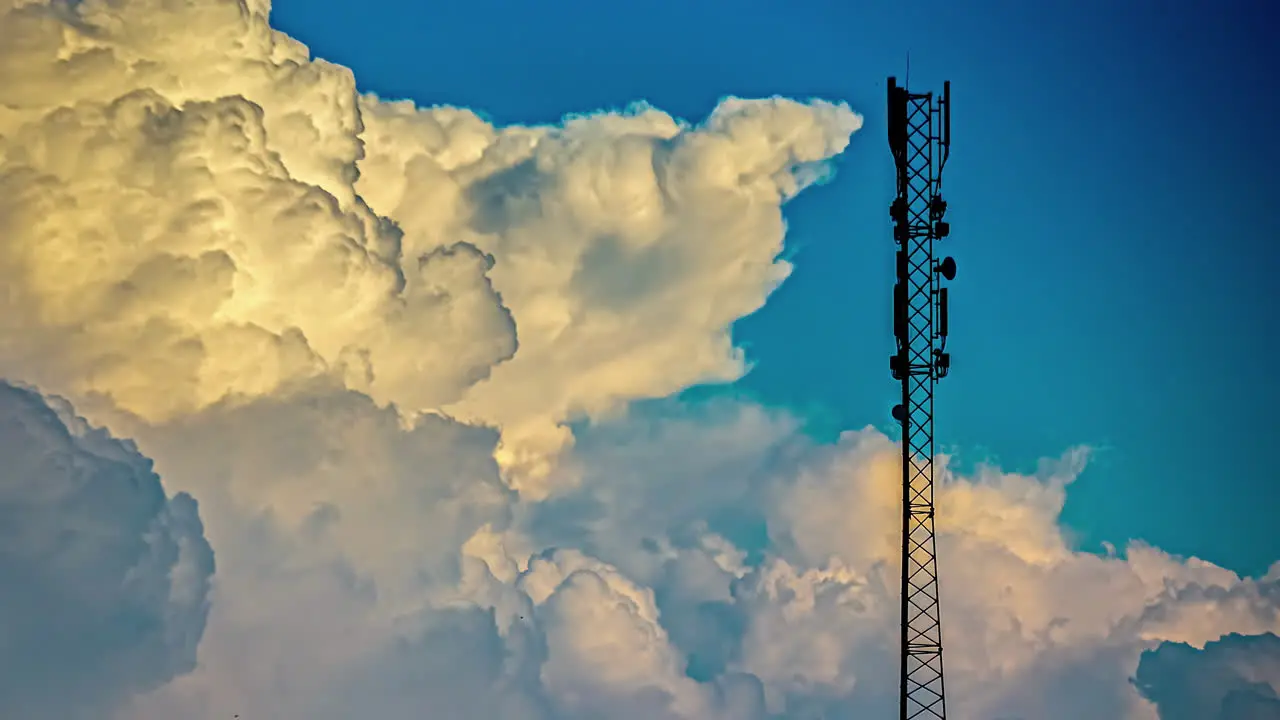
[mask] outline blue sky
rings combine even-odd
[[[950,78],[955,93],[954,154],[945,176],[959,276],[952,287],[954,374],[940,387],[938,440],[968,462],[990,457],[1007,468],[1032,470],[1037,459],[1083,443],[1103,449],[1069,495],[1065,519],[1087,549],[1140,537],[1174,553],[1194,554],[1243,572],[1258,572],[1280,556],[1280,541],[1268,513],[1242,510],[1271,504],[1279,478],[1267,447],[1280,429],[1272,411],[1280,397],[1271,362],[1278,350],[1273,272],[1280,263],[1280,220],[1268,210],[1280,187],[1273,70],[1280,61],[1263,36],[1276,22],[1262,2],[1102,2],[908,2],[645,0],[528,2],[488,0],[443,4],[390,0],[372,10],[336,0],[276,0],[272,24],[310,45],[317,55],[353,68],[362,91],[472,107],[500,123],[553,122],[565,113],[619,107],[641,98],[682,117],[701,119],[722,95],[822,97],[847,101],[867,118],[830,186],[802,195],[788,209],[796,272],[764,310],[738,324],[734,333],[757,367],[734,390],[808,415],[818,435],[872,423],[885,428],[895,389],[887,371],[891,248],[886,212],[892,173],[882,119],[885,75],[903,75],[909,51],[912,88],[934,89]]]

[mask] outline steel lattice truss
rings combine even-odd
[[[901,718],[945,718],[940,608],[934,526],[933,469],[934,445],[933,408],[935,382],[947,373],[950,357],[944,351],[946,332],[946,291],[941,286],[941,275],[954,276],[954,262],[948,259],[949,269],[934,263],[934,243],[950,231],[942,218],[947,207],[940,197],[941,175],[949,145],[949,88],[936,102],[933,93],[913,94],[895,85],[891,77],[889,94],[890,142],[897,168],[897,195],[891,208],[898,248],[895,294],[895,331],[898,352],[890,359],[894,377],[902,382],[902,403],[893,413],[902,425],[903,491]]]

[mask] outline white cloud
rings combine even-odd
[[[875,430],[848,434],[833,448],[810,447],[782,422],[767,442],[758,435],[760,412],[747,406],[740,414],[656,424],[647,418],[609,428],[602,448],[588,432],[580,444],[578,461],[588,468],[584,488],[531,515],[530,531],[561,542],[572,540],[654,587],[669,609],[723,619],[724,634],[712,642],[688,630],[689,619],[662,614],[679,649],[705,653],[719,641],[721,666],[751,673],[763,682],[771,711],[793,716],[809,713],[890,712],[896,699],[897,547],[893,540],[897,449]],[[1167,640],[1211,641],[1228,632],[1263,633],[1280,628],[1277,577],[1245,578],[1199,560],[1177,558],[1136,542],[1121,556],[1100,556],[1072,549],[1058,520],[1067,487],[1084,466],[1088,454],[1073,450],[1032,477],[983,468],[970,478],[946,473],[939,493],[944,623],[950,709],[959,717],[1154,717],[1153,708],[1128,682],[1143,651]],[[745,572],[727,572],[708,562],[699,580],[669,570],[678,560],[706,553],[695,538],[708,531],[704,518],[717,517],[716,533],[737,534],[745,549],[762,513],[773,546]],[[687,495],[662,491],[666,474],[689,463],[703,474]],[[683,601],[678,595],[717,580],[731,593],[732,600]],[[626,520],[637,513],[637,526],[659,530],[679,547],[650,544]],[[689,513],[713,487],[720,500],[698,513]],[[717,444],[738,429],[741,445]],[[583,456],[600,448],[599,466]]]
[[[208,716],[343,717],[326,714],[359,698],[380,709],[378,671],[399,656],[421,656],[423,644],[436,637],[464,637],[476,642],[475,652],[488,652],[497,628],[450,600],[464,573],[462,548],[483,527],[505,528],[513,493],[502,484],[492,455],[497,433],[429,415],[406,427],[393,409],[380,408],[364,395],[320,385],[283,401],[266,399],[244,404],[214,406],[194,416],[157,427],[137,426],[139,441],[155,449],[156,464],[169,479],[202,497],[210,538],[221,558],[207,640],[201,647],[200,669],[143,703],[136,711],[141,717],[163,717],[198,706]],[[396,717],[429,687],[448,688],[455,682],[430,673],[431,681],[408,697],[386,697],[388,717]],[[438,672],[458,672],[448,664],[434,664]],[[459,661],[473,649],[456,646]],[[467,709],[484,717],[483,703]]]
[[[727,403],[687,415],[678,405],[585,429],[570,459],[583,479],[578,488],[541,503],[525,503],[504,488],[491,455],[495,434],[432,418],[405,428],[394,413],[348,391],[317,390],[307,399],[213,408],[182,423],[138,430],[167,477],[200,492],[221,568],[198,671],[139,701],[130,717],[261,715],[335,718],[357,706],[371,717],[411,717],[413,710],[444,702],[458,718],[493,716],[578,719],[607,706],[614,717],[726,718],[891,712],[895,700],[896,554],[875,507],[892,493],[894,446],[873,430],[848,434],[836,447],[813,446],[785,416]],[[945,523],[941,540],[950,700],[955,717],[1154,717],[1154,708],[1128,682],[1142,652],[1166,640],[1212,641],[1224,633],[1277,630],[1276,577],[1240,578],[1220,568],[1133,544],[1123,556],[1103,557],[1071,550],[1056,522],[1066,487],[1082,465],[1077,452],[1032,477],[986,469],[973,477],[950,477],[939,498]],[[980,525],[999,521],[1003,534]]]
[[[695,682],[684,675],[682,659],[670,644],[667,634],[660,624],[652,589],[639,587],[612,567],[574,551],[559,551],[533,561],[520,584],[539,607],[539,615],[547,632],[548,656],[540,674],[548,690],[562,700],[568,713],[595,716],[606,713],[614,717],[702,717],[704,701]]]
[[[301,380],[334,371],[381,400],[397,399],[415,408],[444,404],[514,350],[514,331],[485,276],[490,261],[468,245],[436,249],[401,266],[399,257],[381,257],[378,245],[396,246],[396,229],[365,210],[344,211],[333,195],[292,177],[267,139],[262,109],[239,95],[175,106],[152,90],[139,90],[110,101],[59,109],[5,134],[0,229],[12,240],[0,248],[0,272],[10,287],[3,328],[9,341],[0,353],[0,367],[77,395],[105,393],[121,408],[158,421],[208,406],[227,394],[263,397]]]
[[[203,535],[195,501],[185,493],[168,498],[150,464],[130,442],[117,440],[77,416],[67,402],[0,381],[0,607],[0,704],[6,717],[35,719],[100,718],[133,694],[157,687],[194,667],[197,646],[205,626],[209,577],[213,571],[213,554]]]
[[[779,206],[813,178],[805,169],[842,151],[862,119],[842,106],[821,102],[725,100],[702,126],[692,127],[643,104],[625,113],[573,117],[561,127],[492,129],[470,113],[450,108],[422,110],[367,98],[363,103],[368,153],[357,187],[375,210],[391,215],[404,227],[406,253],[432,247],[450,238],[464,239],[499,258],[490,275],[519,323],[520,351],[448,409],[463,418],[500,424],[505,432],[499,457],[535,495],[543,490],[530,484],[550,473],[548,463],[572,438],[558,423],[577,414],[606,415],[627,400],[666,396],[697,382],[735,380],[744,370],[742,354],[730,345],[729,324],[759,308],[790,267],[779,259],[785,227]]]
[[[0,2],[0,372],[70,396],[81,410],[141,444],[171,487],[195,493],[220,562],[195,671],[132,699],[128,720],[252,718],[624,718],[751,719],[891,713],[896,698],[897,458],[892,442],[870,429],[818,447],[789,415],[735,402],[636,408],[632,401],[667,397],[694,383],[735,380],[745,365],[728,332],[784,279],[782,203],[819,178],[862,122],[848,107],[817,101],[727,99],[697,126],[647,106],[569,118],[554,127],[495,127],[465,108],[421,108],[357,94],[349,70],[308,58],[306,47],[269,28],[265,1]],[[1278,572],[1256,579],[1133,543],[1121,557],[1079,553],[1065,540],[1057,515],[1088,454],[1078,449],[1029,478],[987,467],[972,477],[946,476],[939,495],[949,699],[954,717],[1152,718],[1156,707],[1128,682],[1143,652],[1171,640],[1203,647],[1227,633],[1276,632]],[[189,628],[207,575],[187,570],[146,586],[178,609],[164,627]],[[100,707],[184,669],[176,660],[100,695]],[[32,516],[31,532],[52,533],[74,513]],[[173,639],[186,662],[197,634]],[[590,417],[576,439],[566,422]]]
[[[498,456],[511,482],[535,497],[547,493],[554,457],[573,439],[561,423],[576,415],[608,413],[630,399],[665,396],[695,382],[736,379],[744,365],[727,332],[731,322],[757,309],[790,269],[778,257],[784,234],[780,204],[821,175],[812,169],[843,150],[862,119],[842,104],[728,100],[696,128],[651,108],[570,118],[562,126],[494,128],[467,111],[358,98],[348,69],[308,59],[305,47],[266,26],[266,10],[230,1],[110,4],[91,0],[57,10],[38,2],[9,10],[0,79],[14,82],[0,99],[14,110],[0,117],[4,234],[17,239],[0,250],[0,274],[11,286],[4,334],[25,339],[0,350],[0,368],[76,395],[105,394],[122,408],[156,421],[197,410],[230,395],[267,396],[314,376],[335,374],[352,388],[409,412],[440,409],[503,429]],[[193,27],[203,28],[199,42],[182,40]]]

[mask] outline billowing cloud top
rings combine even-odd
[[[744,367],[726,328],[759,307],[790,268],[778,260],[783,238],[782,202],[822,175],[822,163],[843,149],[862,121],[844,105],[727,99],[703,125],[692,127],[650,107],[572,118],[559,127],[493,127],[469,111],[358,98],[349,70],[308,58],[306,48],[268,27],[265,8],[220,0],[207,2],[50,5],[27,3],[8,9],[0,36],[0,137],[0,232],[13,239],[0,249],[0,274],[11,287],[5,311],[0,362],[39,382],[107,396],[119,408],[159,421],[203,408],[227,396],[262,397],[318,375],[338,375],[346,386],[407,411],[442,410],[504,429],[499,461],[535,496],[570,435],[560,424],[574,414],[604,414],[630,399],[665,396],[695,382],[737,379]],[[196,43],[186,37],[194,27],[207,29]]]
[[[538,127],[496,127],[465,108],[423,108],[357,93],[350,71],[309,57],[306,47],[270,28],[264,0],[0,1],[0,373],[72,398],[79,412],[140,444],[171,488],[197,496],[219,564],[204,636],[199,635],[211,562],[187,494],[168,500],[136,452],[24,390],[7,397],[33,420],[4,425],[1,446],[69,461],[30,465],[12,494],[38,510],[23,515],[19,561],[51,582],[48,604],[26,599],[19,615],[52,648],[17,695],[33,720],[86,710],[133,720],[189,718],[556,720],[587,718],[722,720],[891,714],[896,697],[898,451],[888,438],[870,428],[817,447],[796,418],[743,403],[637,408],[632,401],[667,397],[694,383],[736,380],[745,368],[728,330],[785,279],[783,203],[826,176],[862,120],[844,104],[726,98],[704,122],[689,124],[643,104]],[[1144,652],[1174,641],[1201,649],[1228,633],[1276,633],[1280,567],[1257,579],[1137,544],[1105,557],[1076,551],[1058,524],[1066,489],[1089,459],[1081,448],[1028,477],[987,468],[965,478],[947,472],[938,494],[950,708],[954,718],[1154,718],[1159,705],[1129,681]],[[109,458],[104,502],[82,508],[69,488]],[[77,693],[62,692],[58,673],[81,672]],[[82,547],[84,523],[106,541]],[[587,418],[576,438],[566,424]]]

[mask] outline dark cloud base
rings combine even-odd
[[[17,720],[99,719],[134,693],[147,691],[193,669],[208,610],[207,595],[214,567],[212,550],[205,539],[195,500],[184,493],[168,498],[149,461],[128,441],[117,440],[75,416],[69,403],[0,381],[0,630],[0,716]]]
[[[1280,717],[1280,696],[1272,683],[1280,682],[1280,637],[1269,633],[1255,636],[1231,634],[1198,650],[1186,644],[1165,642],[1155,649],[1144,653],[1139,665],[1135,682],[1143,695],[1157,704],[1161,720],[1274,720]]]

